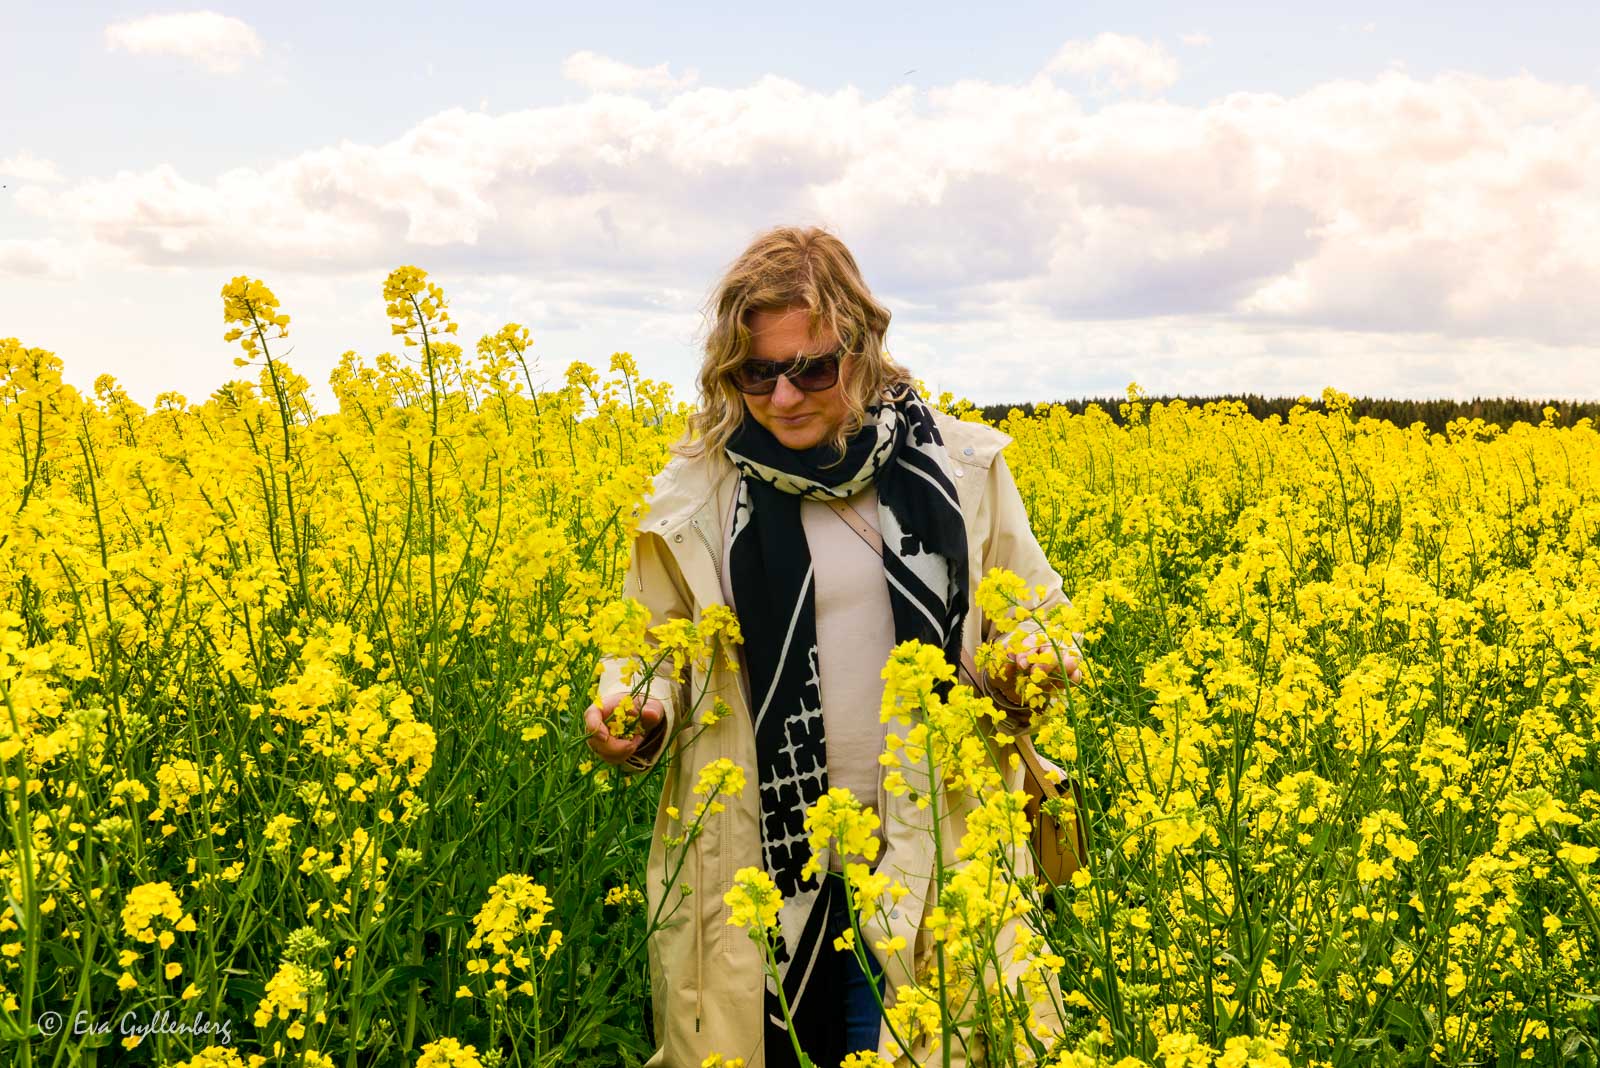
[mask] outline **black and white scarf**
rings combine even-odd
[[[731,585],[742,631],[758,760],[763,865],[783,895],[776,960],[798,1036],[838,1036],[837,1007],[822,997],[805,997],[809,988],[839,990],[833,974],[843,955],[823,944],[830,894],[844,891],[840,878],[799,877],[811,853],[803,822],[806,809],[828,790],[815,617],[813,564],[800,518],[800,499],[845,499],[875,483],[896,644],[915,638],[942,648],[952,666],[958,664],[968,603],[967,538],[949,457],[935,423],[933,410],[908,387],[897,399],[868,406],[865,424],[848,440],[842,462],[828,466],[839,454],[828,444],[792,451],[748,415],[725,448],[740,476],[729,553]],[[765,1054],[770,1068],[779,1068],[793,1057],[774,983],[767,977]],[[836,1064],[847,1053],[807,1050],[817,1064]]]

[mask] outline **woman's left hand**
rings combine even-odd
[[[1083,678],[1078,649],[1070,646],[1063,650],[1063,662],[1057,666],[1054,650],[1046,644],[1036,652],[1032,650],[1010,653],[1002,668],[1004,675],[998,678],[991,676],[990,683],[1011,704],[1022,704],[1020,691],[1022,680],[1029,677],[1034,666],[1042,666],[1045,670],[1044,676],[1037,684],[1048,693],[1059,691],[1066,682],[1080,684]],[[1031,660],[1037,654],[1044,658],[1036,663]]]

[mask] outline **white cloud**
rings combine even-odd
[[[1045,74],[1063,73],[1088,78],[1099,88],[1122,92],[1133,90],[1154,93],[1170,87],[1178,80],[1179,68],[1177,61],[1158,43],[1116,33],[1101,33],[1090,41],[1074,40],[1065,42],[1047,64]]]
[[[669,73],[668,64],[662,63],[649,68],[636,67],[588,50],[582,50],[567,57],[562,63],[562,76],[594,92],[664,91],[687,88],[698,80],[698,71],[691,68],[683,76],[675,78]]]
[[[82,276],[82,264],[78,254],[57,238],[36,239],[0,239],[0,274],[39,280],[56,281],[74,280]]]
[[[62,178],[54,162],[37,156],[25,149],[12,156],[0,161],[0,175],[32,183],[47,184],[59,182]]]
[[[1207,47],[1212,43],[1212,39],[1208,34],[1197,31],[1180,35],[1180,41],[1185,45],[1191,47]]]
[[[871,283],[910,322],[1004,339],[1014,323],[1036,322],[1035,337],[1093,337],[1092,355],[1118,351],[1121,368],[1170,350],[1168,377],[1211,375],[1231,351],[1252,368],[1278,351],[1292,368],[1295,352],[1337,353],[1364,336],[1373,381],[1399,380],[1409,367],[1430,382],[1453,345],[1482,357],[1547,352],[1550,367],[1579,368],[1567,355],[1600,333],[1600,138],[1600,102],[1589,88],[1451,74],[1425,80],[1392,71],[1371,80],[1330,82],[1293,97],[1240,92],[1202,106],[1129,99],[1091,110],[1045,76],[1010,86],[968,80],[922,93],[905,85],[873,99],[853,89],[823,94],[772,76],[736,90],[698,88],[652,100],[604,93],[576,103],[492,115],[457,109],[437,114],[385,145],[343,143],[199,182],[169,165],[17,192],[15,205],[52,224],[61,242],[83,240],[146,265],[189,267],[230,278],[245,263],[266,278],[381,274],[399,263],[419,263],[450,288],[487,274],[524,278],[538,292],[562,278],[560,315],[575,322],[588,310],[619,324],[662,312],[635,295],[687,288],[689,308],[746,239],[773,222],[824,222],[850,243]],[[1362,365],[1333,361],[1314,388]]]
[[[233,73],[240,69],[243,59],[259,56],[262,50],[260,39],[253,28],[242,20],[208,11],[151,15],[112,24],[105,28],[105,40],[108,51],[126,51],[134,54],[175,56],[196,63],[212,73]]]

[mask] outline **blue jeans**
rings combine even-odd
[[[870,947],[863,945],[872,974],[871,981],[863,971],[853,951],[833,951],[831,941],[850,927],[846,892],[833,894],[833,906],[830,910],[826,936],[823,946],[823,952],[840,952],[844,974],[843,997],[845,1048],[847,1053],[877,1049],[882,1015],[879,1006],[885,987],[882,971]],[[873,986],[877,986],[878,998],[874,999]],[[841,878],[835,873],[830,873],[830,878]]]

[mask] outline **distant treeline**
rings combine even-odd
[[[1451,420],[1478,418],[1506,429],[1515,421],[1538,425],[1544,421],[1543,409],[1547,406],[1557,409],[1554,425],[1569,426],[1586,417],[1600,424],[1600,403],[1563,400],[1540,401],[1509,398],[1474,398],[1469,401],[1446,400],[1413,400],[1360,397],[1351,398],[1350,409],[1353,418],[1369,417],[1387,421],[1402,428],[1421,421],[1431,432],[1443,434]],[[1143,396],[1139,401],[1147,406],[1181,400],[1195,408],[1217,401],[1241,401],[1258,420],[1274,414],[1285,420],[1291,409],[1302,401],[1298,398],[1249,394],[1205,396]],[[1059,400],[1050,403],[1080,416],[1090,404],[1098,404],[1117,424],[1124,422],[1119,407],[1127,402],[1124,396]],[[996,422],[1014,408],[1032,416],[1035,406],[1032,401],[1013,404],[991,404],[978,408],[987,421]],[[1320,398],[1304,406],[1309,410],[1324,411],[1324,402]]]

